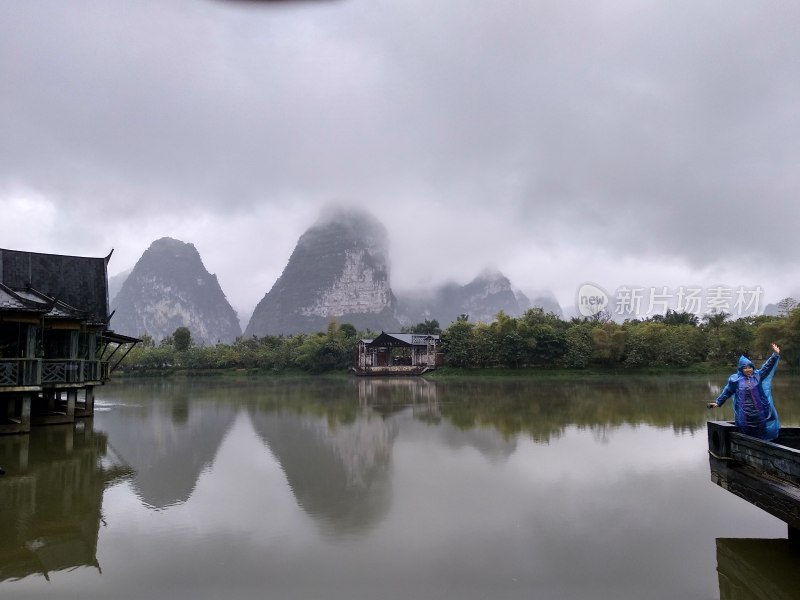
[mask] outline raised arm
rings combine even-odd
[[[774,343],[771,344],[773,352],[767,359],[758,371],[759,374],[762,380],[768,379],[774,374],[774,370],[778,363],[780,356],[780,348]]]
[[[762,388],[769,398],[771,396],[771,383],[776,370],[777,365],[780,359],[780,349],[774,342],[772,345],[773,353],[765,362],[761,369],[759,369],[759,374]]]

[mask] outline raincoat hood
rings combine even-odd
[[[748,366],[754,368],[755,368],[753,362],[745,356],[741,355],[738,362],[738,371],[741,372],[743,368]]]

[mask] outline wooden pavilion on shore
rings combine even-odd
[[[0,249],[0,434],[27,433],[34,424],[72,423],[78,417],[91,416],[94,411],[94,386],[105,384],[113,370],[139,340],[107,329],[110,318],[108,302],[107,264],[111,254],[103,258],[75,257]]]
[[[363,339],[359,341],[357,363],[353,368],[356,375],[365,376],[420,375],[443,365],[443,354],[440,348],[440,336],[435,334],[399,333],[390,333],[382,332],[379,336],[373,339]]]

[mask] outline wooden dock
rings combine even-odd
[[[800,544],[800,428],[781,428],[779,437],[775,440],[768,442],[740,433],[733,423],[725,421],[709,421],[707,425],[711,480],[719,486],[744,499],[786,523],[788,527],[788,537],[793,543]]]

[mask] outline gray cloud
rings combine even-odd
[[[738,278],[744,254],[748,282],[755,278],[777,299],[797,289],[796,256],[790,245],[798,217],[800,102],[798,6],[683,2],[517,2],[509,0],[470,6],[451,0],[435,2],[346,0],[275,7],[199,0],[112,2],[46,0],[0,6],[0,207],[9,217],[2,245],[42,251],[102,255],[115,246],[114,272],[130,267],[152,240],[165,234],[194,243],[238,310],[248,312],[278,277],[295,242],[326,202],[343,199],[366,206],[386,224],[392,239],[396,285],[414,288],[442,278],[469,280],[487,263],[497,264],[523,290],[552,289],[562,300],[587,277],[611,287],[644,277],[654,286]],[[62,226],[79,227],[102,218],[102,230],[93,235],[65,236]],[[430,261],[419,250],[429,243],[441,260]]]

